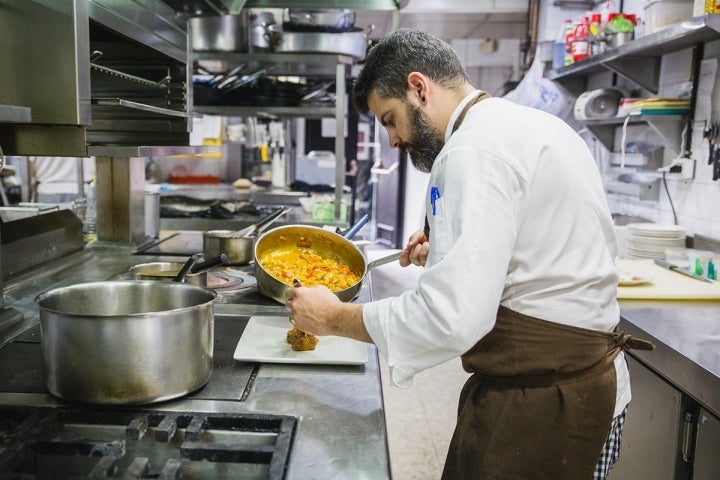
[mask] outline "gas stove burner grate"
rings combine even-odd
[[[284,479],[297,421],[295,417],[280,415],[180,412],[130,410],[90,410],[73,408],[17,407],[0,406],[0,479],[21,478],[203,478]]]

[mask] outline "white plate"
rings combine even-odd
[[[646,284],[652,282],[652,278],[644,277],[630,273],[626,272],[619,272],[619,277],[618,286],[634,286]]]
[[[287,331],[292,328],[286,316],[279,316],[271,317],[259,316],[250,318],[246,327],[237,345],[233,358],[240,361],[272,363],[358,365],[366,363],[368,359],[367,352],[367,344],[343,337],[327,336],[319,337],[319,341],[315,349],[310,351],[294,351],[286,340]]]

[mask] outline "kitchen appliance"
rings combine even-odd
[[[160,2],[120,2],[109,0],[50,2],[35,0],[8,0],[0,4],[0,66],[12,65],[12,79],[23,79],[4,83],[0,92],[0,103],[25,107],[30,110],[31,121],[0,124],[0,141],[6,154],[17,155],[85,156],[102,155],[102,146],[188,146],[191,127],[192,83],[192,63],[189,58],[187,23],[177,18],[173,9]]]
[[[0,453],[0,472],[13,478],[116,478],[116,473],[125,478],[230,478],[279,480],[284,479],[297,422],[296,418],[284,415],[138,410],[92,410],[67,407],[54,408],[40,407],[0,406],[0,436],[3,440],[3,449]]]
[[[621,89],[614,88],[601,88],[584,92],[576,99],[573,110],[575,119],[579,121],[609,118],[617,116],[618,111],[621,99],[625,96]]]
[[[243,410],[256,379],[258,364],[237,362],[233,358],[237,342],[246,327],[248,317],[219,315],[214,318],[216,332],[212,376],[206,385],[179,400],[153,407],[116,407],[56,405],[47,409],[48,404],[0,405],[0,476],[18,474],[33,475],[37,478],[85,478],[89,476],[137,478],[207,478],[284,479],[297,429],[297,418],[290,416]],[[37,325],[0,350],[0,392],[16,392],[27,397],[48,392],[41,373],[39,331]]]

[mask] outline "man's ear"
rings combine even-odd
[[[422,73],[418,72],[411,72],[407,77],[409,89],[409,96],[417,98],[420,102],[424,104],[426,100],[428,91],[428,79]]]

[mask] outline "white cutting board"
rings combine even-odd
[[[631,260],[627,259],[617,259],[616,263],[620,271],[649,279],[651,282],[630,286],[619,286],[617,296],[619,300],[645,299],[666,300],[720,300],[720,282],[704,282],[661,267],[655,264],[652,259]]]

